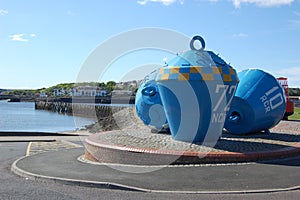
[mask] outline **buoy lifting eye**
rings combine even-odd
[[[200,36],[194,36],[190,42],[190,47],[192,50],[199,50],[197,51],[201,50],[204,50],[205,48],[205,43],[204,39]],[[199,41],[200,42],[202,47],[199,49],[196,48],[195,45],[195,41]]]

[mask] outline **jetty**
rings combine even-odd
[[[86,100],[82,102],[77,100],[71,101],[55,100],[51,100],[53,101],[35,101],[35,109],[41,110],[45,110],[59,113],[64,114],[80,116],[89,117],[95,117],[95,115],[98,119],[110,116],[114,113],[119,111],[127,107],[129,105],[127,104],[106,104],[108,105],[102,104],[96,104]]]

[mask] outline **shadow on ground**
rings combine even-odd
[[[259,152],[272,151],[281,149],[286,148],[291,146],[289,146],[280,144],[276,144],[268,143],[260,141],[257,142],[253,141],[230,140],[229,140],[225,138],[221,138],[217,143],[214,148],[217,149],[224,151],[240,153],[252,153]]]
[[[264,132],[261,132],[257,133],[242,135],[235,135],[227,133],[225,133],[223,134],[223,138],[236,138],[255,139],[261,139],[278,141],[287,142],[300,142],[300,135],[291,134],[287,133],[281,133],[273,132],[270,134],[265,134]]]

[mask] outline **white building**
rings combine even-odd
[[[42,98],[47,98],[47,94],[44,92],[43,92],[39,94],[39,97]]]
[[[53,92],[53,96],[60,96],[61,94],[60,95],[60,90],[58,89],[54,89]]]
[[[123,89],[125,89],[131,87],[138,87],[138,81],[134,80],[132,81],[122,82],[116,83],[116,88]]]
[[[55,96],[62,96],[66,94],[67,94],[70,96],[107,96],[107,91],[104,89],[100,87],[94,86],[78,86],[74,88],[72,88],[67,91],[64,89],[58,90],[60,89],[54,89],[53,94]]]
[[[74,96],[105,96],[107,95],[107,91],[104,89],[100,87],[94,86],[79,86],[75,88]]]
[[[133,95],[133,92],[129,90],[113,90],[112,92],[112,96],[129,96]]]

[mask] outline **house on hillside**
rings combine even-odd
[[[133,94],[133,92],[129,90],[113,90],[112,92],[112,96],[132,96]]]
[[[39,94],[39,98],[47,98],[49,96],[44,92],[43,92]]]
[[[74,87],[75,91],[74,96],[107,96],[107,91],[104,89],[100,87],[94,86],[77,86],[75,89]]]
[[[61,96],[60,91],[59,89],[54,89],[53,92],[53,96]]]
[[[62,96],[66,95],[71,96],[87,96],[92,97],[103,96],[107,96],[107,91],[104,89],[100,87],[94,86],[78,86],[74,88],[70,88],[69,90],[61,89],[54,89],[53,91],[53,95],[56,96]]]
[[[133,81],[121,82],[120,82],[116,84],[116,88],[121,89],[128,89],[132,87],[138,87],[138,81],[134,80]]]

